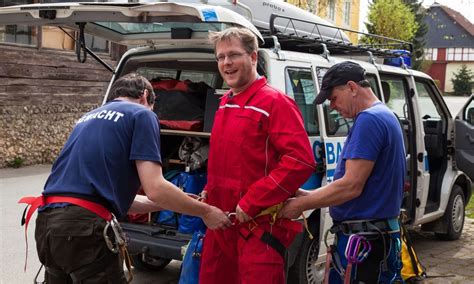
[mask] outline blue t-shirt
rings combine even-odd
[[[125,215],[132,203],[140,184],[135,162],[137,160],[145,160],[161,163],[160,144],[160,131],[157,115],[140,104],[126,101],[114,100],[86,114],[79,119],[53,166],[52,171],[45,185],[43,195],[65,194],[75,194],[95,197],[106,202],[111,210],[120,217]]]
[[[397,217],[399,214],[402,200],[404,181],[406,170],[405,152],[400,124],[391,110],[381,103],[375,103],[374,105],[358,114],[345,142],[334,176],[334,181],[344,176],[346,159],[362,159],[376,162],[360,196],[337,206],[330,207],[330,214],[335,222],[350,220],[379,219]]]

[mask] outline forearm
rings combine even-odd
[[[336,206],[342,204],[359,196],[362,191],[362,186],[355,184],[349,184],[345,182],[341,179],[342,180],[337,180],[332,183],[306,194],[300,198],[297,198],[297,202],[302,211],[318,208],[321,208],[331,206]]]
[[[163,210],[163,208],[159,206],[158,205],[158,204],[150,200],[147,196],[141,195],[136,195],[136,196],[128,212],[130,214],[145,213],[159,211]]]
[[[156,203],[161,208],[173,211],[184,214],[202,217],[208,212],[209,208],[207,204],[198,201],[190,197],[189,196],[167,180],[162,179],[153,184],[154,185],[152,190],[148,190],[148,192],[153,192],[147,197],[152,201]]]

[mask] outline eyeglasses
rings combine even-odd
[[[248,53],[244,52],[244,53],[237,52],[233,52],[226,55],[225,54],[221,54],[217,56],[216,55],[216,60],[218,63],[222,63],[224,62],[226,58],[230,61],[232,62],[239,59],[240,58],[244,55]]]

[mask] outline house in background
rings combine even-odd
[[[357,31],[359,31],[360,0],[286,0],[285,2],[292,4],[313,13],[322,18],[329,21],[336,26],[342,28]],[[359,34],[348,32],[347,34],[353,44],[357,44]]]
[[[426,42],[425,59],[433,61],[427,73],[432,77],[439,82],[439,87],[443,92],[450,93],[454,91],[452,83],[453,74],[458,72],[458,71],[464,63],[470,69],[474,71],[474,26],[471,22],[458,12],[452,9],[434,2],[434,4],[427,9],[424,20],[428,27],[428,32],[425,38]]]

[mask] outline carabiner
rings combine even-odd
[[[115,236],[116,242],[119,246],[122,246],[126,244],[124,234],[122,229],[119,223],[114,215],[112,215],[112,219],[110,222],[110,226],[111,226]]]
[[[236,213],[234,212],[230,212],[232,213],[228,213],[227,216],[231,222],[233,224],[231,225],[236,225],[238,220],[237,221]]]
[[[104,228],[103,232],[103,236],[107,246],[111,252],[116,253],[118,253],[119,250],[117,245],[113,243],[113,242],[110,238],[107,233],[109,228],[111,225],[111,223],[109,222],[107,222],[105,227]]]

